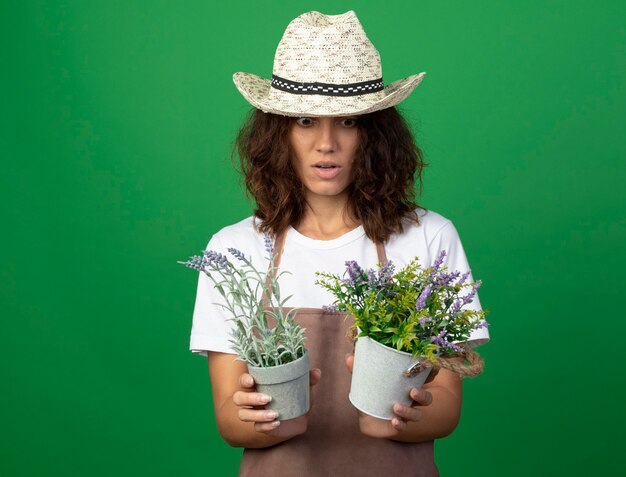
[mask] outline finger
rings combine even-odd
[[[254,387],[255,383],[253,378],[250,374],[246,373],[245,373],[240,376],[239,381],[240,386],[243,388],[249,389]]]
[[[345,359],[346,365],[348,369],[348,370],[351,374],[352,372],[354,361],[354,355],[351,353],[347,353]]]
[[[266,404],[270,402],[272,398],[268,395],[261,393],[248,392],[236,391],[233,396],[233,402],[238,406],[261,406]]]
[[[305,415],[297,418],[282,421],[278,424],[273,424],[280,421],[274,421],[271,423],[255,424],[255,428],[267,429],[268,426],[275,425],[278,427],[270,431],[265,431],[269,435],[284,438],[290,438],[304,433],[307,429],[308,417]]]
[[[422,415],[422,411],[420,409],[413,407],[404,405],[399,403],[395,403],[393,407],[394,414],[397,416],[393,419],[401,418],[405,421],[419,421]]]
[[[241,421],[248,422],[257,422],[262,423],[274,421],[278,416],[278,412],[271,410],[258,410],[242,408],[238,410],[238,416]]]
[[[279,421],[271,421],[273,422],[265,423],[255,423],[254,426],[255,431],[260,432],[268,432],[272,431],[276,429],[280,426],[281,422]]]
[[[426,406],[432,404],[432,394],[423,388],[411,388],[409,394],[411,398],[417,405]]]
[[[391,419],[391,424],[394,429],[398,431],[402,431],[406,429],[407,425],[406,421],[400,418],[396,417],[395,417]]]
[[[320,381],[322,372],[321,373],[321,369],[317,368],[315,368],[310,371],[310,386],[314,386],[315,385]]]

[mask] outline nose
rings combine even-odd
[[[316,140],[316,150],[321,153],[326,154],[336,151],[338,147],[336,125],[332,118],[325,117],[323,118],[319,118],[319,125]]]

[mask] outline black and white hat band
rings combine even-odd
[[[276,89],[290,93],[304,95],[313,94],[331,96],[351,96],[362,95],[379,91],[384,89],[383,78],[373,80],[349,84],[335,84],[316,82],[298,82],[272,75],[272,79],[271,86]]]

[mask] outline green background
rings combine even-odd
[[[625,220],[624,205],[625,3],[621,1],[442,1],[180,2],[154,1],[2,1],[0,9],[0,154],[1,158],[0,337],[0,473],[4,476],[236,475],[240,453],[220,441],[214,422],[206,360],[189,354],[188,344],[197,275],[175,263],[199,251],[219,228],[249,215],[250,208],[229,159],[232,138],[248,106],[231,83],[232,72],[245,71],[269,77],[275,48],[289,20],[310,9],[335,14],[354,9],[381,55],[386,83],[425,70],[428,76],[403,106],[429,162],[421,203],[451,219],[459,230],[476,278],[484,280],[480,298],[490,314],[492,342],[481,349],[486,359],[485,375],[466,382],[462,422],[454,434],[435,445],[442,476],[605,475],[623,468],[625,374],[621,365],[626,328],[623,307]]]

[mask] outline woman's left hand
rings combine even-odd
[[[406,429],[408,421],[416,422],[420,420],[422,416],[422,412],[421,407],[428,406],[432,403],[432,394],[423,388],[411,388],[409,391],[409,396],[413,401],[413,406],[408,406],[398,403],[394,403],[393,409],[395,416],[390,420],[379,419],[358,411],[359,419],[359,426],[362,433],[370,437],[385,438],[392,438],[397,436]],[[352,371],[354,356],[350,354],[346,356],[346,364],[350,373]],[[428,377],[430,382],[436,373],[430,373],[434,375]]]

